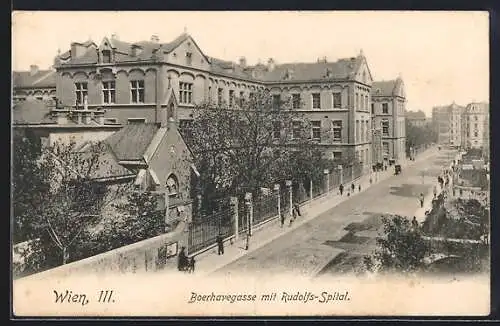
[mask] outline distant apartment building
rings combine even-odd
[[[447,145],[458,148],[462,146],[462,123],[461,116],[465,108],[454,103],[450,105],[437,107],[433,107],[432,116],[433,125],[438,135],[438,144],[443,145]]]
[[[40,70],[37,65],[31,65],[30,70],[28,71],[13,71],[12,76],[12,101],[14,105],[20,102],[36,100],[43,101],[54,101],[56,94],[56,74],[55,70]]]
[[[373,129],[381,129],[382,145],[382,158],[389,163],[396,162],[406,157],[406,148],[405,114],[406,98],[404,84],[400,77],[395,80],[387,81],[375,81],[372,86],[371,93],[372,101],[371,108]]]
[[[91,41],[83,43],[72,43],[70,50],[55,59],[57,97],[64,106],[82,107],[86,103],[89,108],[102,107],[106,110],[106,118],[117,123],[160,122],[162,109],[167,105],[167,90],[173,90],[177,105],[168,110],[168,118],[173,118],[181,130],[188,130],[193,117],[193,109],[199,103],[209,101],[216,103],[226,102],[231,106],[235,106],[235,99],[249,97],[255,91],[267,89],[276,99],[291,96],[294,110],[302,111],[311,122],[311,136],[330,158],[356,157],[367,166],[372,165],[371,144],[371,114],[370,110],[372,82],[372,76],[365,57],[362,52],[357,56],[330,62],[325,59],[310,63],[277,64],[272,58],[266,64],[248,65],[244,57],[237,63],[214,58],[204,54],[192,37],[185,33],[166,44],[153,35],[149,41],[125,42],[114,36],[104,38],[98,45]],[[387,151],[391,157],[399,157],[404,151],[404,113],[404,93],[401,80],[391,93],[386,96],[387,113],[379,113],[389,120],[386,135]]]
[[[423,111],[419,110],[420,111],[406,111],[406,120],[412,125],[418,127],[423,127],[427,125],[429,120],[427,119],[425,114]]]
[[[462,116],[462,143],[465,148],[481,148],[486,145],[485,143],[485,139],[489,138],[489,103],[471,103],[466,106]]]

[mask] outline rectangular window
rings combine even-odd
[[[183,82],[179,82],[179,102],[182,104],[191,104],[192,102],[192,88],[193,84],[191,83]]]
[[[223,101],[223,90],[224,89],[220,88],[218,90],[218,95],[217,100],[218,100],[217,104],[221,105]]]
[[[383,147],[383,152],[384,156],[388,156],[389,154],[389,144],[388,142],[384,142],[382,143]]]
[[[313,93],[312,96],[312,108],[315,109],[320,109],[321,107],[320,97],[320,93]]]
[[[333,154],[333,158],[334,160],[338,160],[342,159],[342,152],[338,151],[336,151],[331,154]]]
[[[293,139],[297,139],[301,138],[301,122],[299,121],[293,121],[292,124],[292,137]]]
[[[239,105],[241,106],[243,105],[244,97],[244,92],[242,91],[240,91],[239,98]]]
[[[135,80],[130,82],[131,88],[131,102],[134,103],[144,103],[144,96],[145,92],[144,85],[144,80]]]
[[[312,133],[312,139],[315,140],[320,140],[321,138],[321,121],[311,121]]]
[[[339,142],[342,141],[342,121],[340,120],[335,120],[337,121],[332,121],[332,127],[333,137],[333,141]]]
[[[384,136],[388,136],[389,134],[389,121],[387,120],[382,120],[382,132]]]
[[[292,94],[292,105],[293,109],[300,109],[300,106],[301,98],[300,94]]]
[[[193,121],[192,119],[182,119],[180,120],[179,121],[179,130],[184,137],[188,139],[192,139]]]
[[[384,114],[388,114],[388,103],[383,103],[382,106],[382,113]]]
[[[102,62],[105,63],[110,63],[111,61],[111,51],[109,50],[103,50],[102,53]]]
[[[273,132],[272,134],[274,139],[279,139],[281,135],[281,126],[279,121],[273,121]]]
[[[365,101],[364,100],[365,96],[362,94],[360,94],[360,98],[361,102],[360,106],[361,110],[364,110],[364,105]]]
[[[191,65],[192,63],[192,53],[190,52],[186,52],[186,61],[187,65]]]
[[[229,106],[232,107],[233,107],[234,103],[234,90],[229,90]]]
[[[146,123],[146,119],[144,118],[128,118],[127,121],[128,124],[135,124]]]
[[[365,109],[368,110],[369,106],[369,99],[368,95],[366,96],[365,97]]]
[[[356,143],[360,141],[360,125],[359,120],[356,120],[355,125],[355,141]]]
[[[88,93],[88,87],[86,82],[77,82],[79,83],[75,83],[76,103],[78,105],[83,105],[83,101],[86,95],[87,97]]]
[[[208,88],[208,102],[211,102],[212,98],[212,88],[210,85]]]
[[[342,107],[341,98],[341,94],[340,92],[337,92],[333,93],[333,108],[340,108]]]
[[[115,82],[113,81],[102,82],[103,90],[102,88],[103,94],[103,103],[106,104],[110,104],[115,103]]]
[[[371,113],[374,114],[375,114],[374,105],[374,103],[372,103],[371,106]]]
[[[277,94],[273,95],[272,96],[272,109],[275,110],[279,110],[280,108],[280,104],[281,100],[280,95],[275,95]]]

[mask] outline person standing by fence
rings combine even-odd
[[[344,187],[343,184],[340,184],[339,186],[339,190],[341,197],[343,194]]]
[[[218,248],[218,255],[223,255],[224,253],[224,248],[223,239],[221,234],[219,234],[216,239],[217,244]]]
[[[353,182],[351,185],[351,191],[354,195],[355,189],[355,185]]]
[[[420,199],[420,207],[423,208],[424,202],[424,196],[422,192],[420,195],[419,201]]]
[[[185,253],[185,247],[182,247],[179,253],[178,258],[178,270],[181,271],[185,271],[188,264],[188,259]]]

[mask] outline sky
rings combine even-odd
[[[12,70],[29,70],[30,65],[35,64],[42,69],[49,69],[59,49],[61,53],[69,50],[72,41],[81,42],[91,39],[98,45],[105,36],[117,35],[120,40],[132,42],[150,39],[151,35],[158,35],[161,42],[169,42],[185,31],[190,34],[206,55],[236,62],[244,55],[250,65],[273,58],[277,63],[304,62],[314,62],[324,57],[329,61],[355,56],[362,50],[367,59],[374,80],[391,80],[400,76],[404,80],[407,100],[407,110],[423,110],[429,117],[433,106],[455,103],[463,105],[475,101],[489,101],[489,18],[487,12],[348,11],[240,12],[117,12],[63,12],[38,11],[34,12],[14,12],[12,22]]]

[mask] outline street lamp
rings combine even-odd
[[[289,213],[291,217],[292,215],[293,204],[292,195],[292,181],[290,180],[286,180],[285,184],[288,188],[289,192]]]

